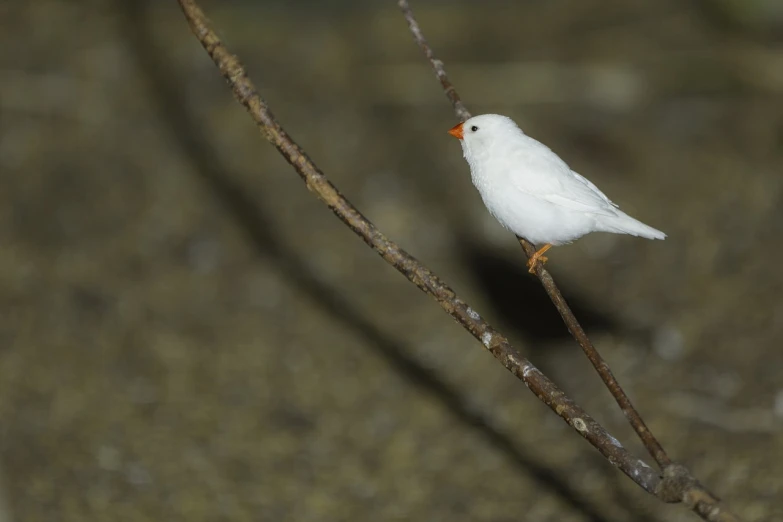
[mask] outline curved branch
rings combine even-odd
[[[708,491],[682,466],[673,463],[661,445],[649,429],[614,376],[606,362],[594,346],[574,315],[548,271],[539,262],[536,266],[536,274],[570,332],[582,349],[613,396],[631,425],[650,454],[664,471],[664,479],[655,494],[665,502],[683,502],[706,520],[715,521],[733,521],[738,520],[734,514],[719,508],[719,499]],[[424,37],[407,0],[398,0],[398,4],[408,24],[414,39],[426,56],[440,82],[447,97],[452,104],[455,114],[461,122],[471,117],[455,88],[449,79],[442,61],[436,58],[431,48]],[[532,257],[536,250],[534,246],[522,237],[516,237],[528,258]]]
[[[257,124],[263,136],[272,143],[303,179],[308,189],[315,193],[335,214],[385,260],[423,291],[433,297],[445,311],[482,343],[486,349],[537,396],[598,450],[606,458],[642,488],[653,494],[661,484],[660,476],[645,463],[634,456],[531,363],[512,347],[507,338],[490,326],[447,285],[424,265],[389,239],[366,218],[345,198],[283,129],[258,93],[237,57],[230,53],[207,23],[206,17],[194,0],[178,0],[193,32],[228,82],[236,98],[246,109]]]

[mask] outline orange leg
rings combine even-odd
[[[538,263],[544,264],[548,259],[543,254],[553,246],[550,244],[546,244],[533,254],[533,256],[528,260],[527,265],[531,274],[535,273],[535,270]]]

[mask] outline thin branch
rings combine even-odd
[[[736,516],[718,507],[719,500],[709,492],[682,466],[673,464],[661,445],[649,429],[614,376],[606,362],[594,346],[577,320],[548,271],[539,262],[536,266],[536,274],[565,323],[569,331],[580,346],[613,396],[631,425],[650,454],[664,471],[664,480],[656,494],[666,502],[683,502],[706,520],[722,521],[737,520]],[[449,79],[442,61],[436,58],[432,49],[426,41],[407,0],[398,0],[398,4],[408,24],[414,39],[426,56],[440,82],[447,97],[452,104],[455,114],[460,121],[464,121],[471,117],[454,86]],[[516,237],[529,259],[537,249],[524,238]]]
[[[671,460],[653,434],[647,427],[640,414],[635,408],[627,395],[614,376],[609,366],[594,346],[571,310],[548,271],[539,262],[536,266],[536,274],[561,316],[569,331],[580,346],[606,386],[620,407],[622,411],[648,451],[662,469],[671,464]],[[523,238],[517,237],[525,253],[529,258],[535,253],[536,248]]]
[[[547,293],[563,319],[569,331],[581,347],[648,451],[661,468],[671,463],[670,459],[654,436],[650,431],[624,391],[613,375],[608,365],[594,347],[560,292],[554,281],[542,264],[537,263],[536,273]],[[455,88],[449,79],[442,61],[436,58],[432,49],[426,41],[407,0],[398,0],[398,4],[408,24],[413,37],[429,61],[445,92],[452,105],[457,118],[464,121],[471,117]],[[530,258],[536,250],[534,246],[523,238],[517,237],[526,255]]]
[[[445,311],[482,343],[486,349],[529,388],[538,398],[552,409],[613,464],[647,492],[654,494],[661,486],[661,478],[653,469],[626,450],[622,445],[511,345],[507,338],[493,328],[433,272],[385,236],[347,200],[282,128],[246,74],[238,58],[230,53],[210,27],[205,16],[194,0],[178,0],[193,32],[228,82],[236,99],[245,107],[258,126],[263,136],[272,143],[303,179],[308,189],[313,192],[348,226],[384,259],[424,292],[433,297]]]
[[[456,90],[450,81],[446,73],[443,62],[436,58],[431,48],[428,44],[408,3],[406,0],[400,0],[398,4],[404,15],[410,30],[413,35],[415,40],[429,61],[447,97],[452,104],[454,111],[460,121],[465,121],[472,116],[462,102]]]

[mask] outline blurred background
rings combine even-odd
[[[3,1],[0,15],[0,520],[212,520],[689,521],[697,518],[682,507],[663,505],[626,479],[531,394],[431,300],[383,262],[306,190],[296,174],[260,136],[186,25],[176,1]],[[670,235],[664,243],[598,233],[551,252],[548,268],[663,446],[747,520],[783,520],[783,180],[783,4],[777,0],[585,0],[458,2],[412,1],[419,23],[471,111],[505,113],[599,186],[626,211]],[[203,7],[286,128],[352,202],[393,239],[439,274],[525,354],[636,453],[644,456],[622,416],[526,267],[519,245],[488,216],[470,180],[458,143],[445,133],[457,121],[392,0],[367,2],[203,1]]]

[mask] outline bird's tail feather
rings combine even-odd
[[[657,239],[662,240],[666,238],[666,234],[635,219],[622,212],[618,212],[619,215],[613,219],[604,221],[602,224],[607,232],[626,234],[651,239]]]

